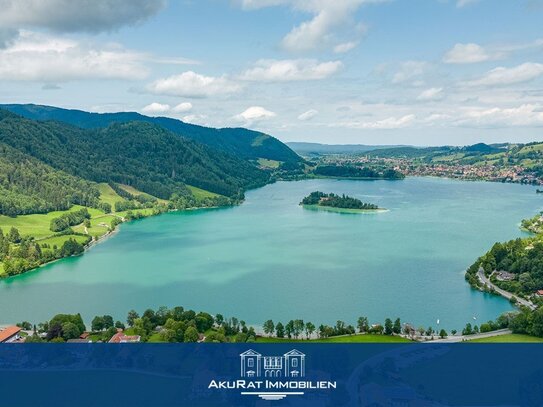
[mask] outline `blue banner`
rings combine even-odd
[[[525,344],[293,344],[12,344],[0,345],[0,406],[55,406],[146,407],[161,406],[410,406],[496,406],[500,405],[543,406],[543,346]]]

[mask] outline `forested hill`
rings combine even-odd
[[[230,128],[216,129],[190,124],[175,119],[163,117],[149,117],[133,112],[105,113],[93,113],[77,110],[71,110],[48,106],[29,104],[7,104],[0,107],[27,118],[41,121],[54,120],[63,122],[86,129],[106,127],[114,123],[137,121],[153,123],[180,135],[189,138],[217,149],[247,160],[255,160],[262,158],[290,163],[300,162],[301,158],[287,146],[275,138],[263,133],[241,128]]]
[[[113,182],[129,185],[159,198],[169,199],[173,193],[189,194],[186,184],[231,197],[239,196],[245,189],[263,185],[269,181],[270,174],[260,170],[246,161],[179,136],[159,126],[142,122],[116,123],[106,128],[83,129],[60,122],[40,122],[27,119],[0,109],[0,145],[9,146],[0,150],[4,165],[11,168],[11,178],[4,180],[3,188],[20,191],[26,184],[27,194],[39,196],[47,185],[28,188],[28,184],[48,181],[66,186],[79,185],[76,181]],[[42,176],[29,174],[9,164],[18,161],[17,154],[21,154],[23,158],[39,160]],[[94,192],[87,188],[90,194],[73,200],[74,202],[92,199]],[[25,176],[29,182],[19,182],[19,187],[13,180]],[[57,179],[58,174],[68,178],[64,180]],[[62,171],[54,174],[51,169]],[[76,188],[80,192],[86,188]]]

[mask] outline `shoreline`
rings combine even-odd
[[[84,245],[84,249],[82,253],[65,257],[58,258],[41,264],[20,274],[8,276],[4,277],[0,275],[0,282],[38,271],[42,268],[68,258],[83,256],[88,251],[94,247],[104,242],[118,233],[122,224],[158,216],[167,213],[189,211],[194,211],[208,209],[218,209],[225,208],[236,205],[230,205],[228,206],[196,207],[181,209],[173,209],[163,212],[146,216],[137,219],[125,220],[115,226],[115,227],[96,239],[92,238],[90,242]],[[91,236],[87,234],[86,236]]]
[[[301,204],[299,205],[305,209],[317,211],[321,210],[329,212],[351,214],[364,214],[383,213],[391,211],[385,208],[369,209],[362,209],[340,208],[328,206],[320,205],[309,205]]]

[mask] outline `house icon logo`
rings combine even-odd
[[[241,377],[246,378],[258,378],[262,377],[267,378],[296,378],[305,377],[305,354],[295,349],[294,349],[281,356],[265,356],[253,350],[248,350],[240,354],[241,362]]]

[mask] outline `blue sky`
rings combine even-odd
[[[193,123],[218,127],[244,126],[268,132],[284,141],[308,141],[333,143],[442,145],[508,141],[517,142],[543,140],[543,0],[168,0],[102,0],[88,1],[50,0],[0,0],[0,103],[36,103],[101,112],[132,111],[178,118]]]

